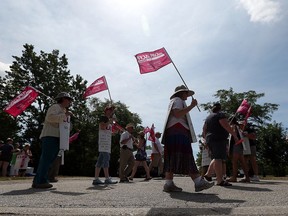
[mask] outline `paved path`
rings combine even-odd
[[[194,192],[194,183],[187,177],[176,177],[175,182],[178,186],[182,187],[184,191],[180,193],[167,193],[162,191],[164,181],[159,179],[153,179],[147,183],[141,179],[134,179],[134,183],[121,183],[116,185],[104,186],[92,186],[92,178],[84,177],[64,177],[54,184],[54,188],[48,190],[34,189],[31,188],[31,179],[23,180],[0,181],[0,215],[110,215],[152,215],[241,215],[288,215],[288,181],[262,181],[258,183],[235,183],[230,187],[225,187],[215,186],[199,193]]]

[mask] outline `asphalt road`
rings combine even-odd
[[[147,182],[142,179],[134,179],[134,183],[119,183],[115,185],[103,186],[92,186],[92,178],[84,177],[60,177],[59,182],[55,183],[52,189],[44,190],[31,188],[31,179],[20,180],[0,181],[0,215],[140,215],[138,216],[147,215],[210,215],[288,215],[288,181],[262,181],[258,183],[235,183],[230,187],[225,187],[215,186],[207,190],[198,193],[194,192],[194,185],[190,178],[186,177],[175,177],[175,184],[183,188],[183,192],[173,193],[162,192],[164,180],[158,179],[153,179]]]

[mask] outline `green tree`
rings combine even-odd
[[[34,50],[34,46],[25,44],[21,57],[13,56],[14,60],[10,68],[11,71],[6,71],[4,78],[0,77],[0,107],[1,105],[0,118],[1,124],[6,126],[1,131],[1,138],[14,137],[18,137],[18,142],[22,139],[29,140],[32,144],[32,149],[34,157],[34,166],[36,169],[40,155],[40,142],[39,137],[47,110],[55,101],[53,100],[59,92],[68,92],[74,99],[70,110],[76,115],[72,119],[73,128],[71,133],[81,130],[78,140],[71,144],[69,151],[65,153],[65,165],[61,167],[62,174],[71,175],[94,175],[94,167],[98,154],[98,130],[99,118],[103,113],[104,108],[112,101],[107,100],[103,102],[96,98],[84,100],[82,96],[86,89],[87,81],[82,79],[81,75],[71,76],[68,67],[68,60],[65,55],[60,56],[58,50],[54,50],[50,53],[46,53],[42,51],[38,55]],[[31,86],[40,91],[41,93],[33,103],[20,115],[14,118],[3,111],[3,108],[27,86]],[[130,122],[135,124],[136,128],[134,136],[137,136],[136,132],[142,130],[141,119],[137,113],[131,113],[126,105],[119,101],[114,103],[116,110],[117,122],[124,127]],[[119,142],[120,134],[115,134],[112,139],[112,148],[110,166],[110,173],[115,175],[117,174],[119,154]]]
[[[272,122],[272,124],[268,124],[262,127],[258,131],[258,157],[261,163],[263,169],[269,169],[269,166],[275,176],[285,176],[287,167],[288,159],[288,144],[286,139],[287,133],[283,127],[281,123]]]
[[[39,137],[47,110],[55,101],[51,98],[55,98],[58,93],[65,91],[70,93],[75,100],[71,108],[72,112],[75,112],[79,118],[85,118],[88,108],[85,101],[82,96],[86,88],[87,81],[84,81],[83,78],[78,75],[74,78],[68,69],[68,61],[65,55],[60,56],[58,50],[54,50],[50,53],[46,53],[41,50],[39,56],[34,50],[33,45],[25,44],[21,57],[13,56],[14,60],[10,68],[11,71],[6,71],[6,75],[1,80],[1,106],[6,105],[15,97],[27,86],[31,86],[40,91],[41,92],[34,102],[20,115],[14,118],[5,113],[1,112],[0,116],[9,120],[12,126],[10,127],[11,131],[5,131],[4,136],[12,136],[9,134],[14,132],[13,127],[17,129],[18,140],[21,141],[21,139],[28,140],[34,144],[32,149],[35,156],[36,165],[40,154],[39,149]],[[77,124],[73,127],[77,129]]]

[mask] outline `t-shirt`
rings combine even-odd
[[[12,152],[14,148],[13,145],[7,143],[0,147],[1,154],[0,155],[0,159],[1,161],[5,161],[10,162],[12,158],[13,153]]]
[[[170,115],[167,124],[167,128],[169,128],[178,123],[181,123],[185,128],[189,130],[189,128],[188,123],[186,119],[186,115],[183,116],[179,118],[174,117],[176,116]],[[173,99],[175,100],[171,100],[170,103],[173,103],[171,110],[176,109],[180,109],[180,110],[184,108],[185,106],[184,102],[181,98],[177,97]]]
[[[126,131],[122,133],[120,139],[120,147],[124,146],[122,145],[128,145],[126,146],[130,149],[133,149],[133,140],[131,139],[130,138],[126,144],[121,144],[122,141],[130,137],[132,135],[127,131]]]
[[[160,152],[162,155],[163,149],[163,148],[159,140],[160,139],[155,138],[155,144],[154,142],[152,145],[152,153],[158,153]],[[154,146],[156,143],[157,148],[158,147],[159,152],[156,150],[155,146]]]
[[[221,112],[217,112],[219,113],[212,113],[207,117],[205,121],[206,127],[206,142],[208,143],[211,141],[217,141],[226,140],[228,137],[229,133],[223,128],[219,122],[219,120],[226,118],[225,114]]]

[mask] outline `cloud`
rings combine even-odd
[[[280,20],[280,3],[275,1],[267,0],[239,0],[240,5],[245,9],[250,16],[250,21],[253,22],[268,23],[275,22],[279,20]]]
[[[5,75],[5,71],[10,71],[10,64],[6,64],[0,61],[0,76],[4,77],[3,76]]]

